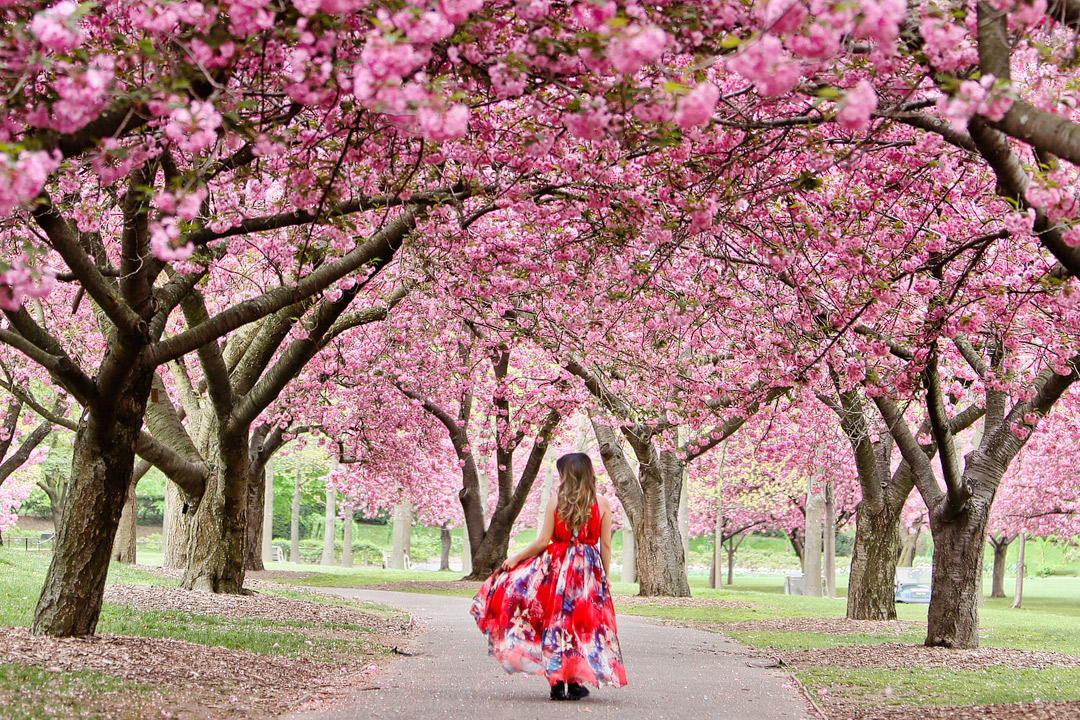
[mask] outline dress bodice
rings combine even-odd
[[[578,532],[577,537],[578,542],[586,544],[594,544],[599,540],[600,530],[600,514],[597,501],[591,505],[589,518]],[[556,509],[555,518],[555,525],[551,541],[566,543],[571,542],[574,538],[573,532],[564,524]]]

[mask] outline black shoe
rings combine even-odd
[[[559,681],[552,685],[551,684],[550,693],[550,700],[557,701],[567,700],[566,688],[564,681]]]
[[[588,696],[590,694],[588,689],[582,684],[571,682],[568,686],[566,694],[568,700],[576,701]]]

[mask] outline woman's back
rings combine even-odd
[[[594,544],[598,542],[601,528],[601,521],[598,503],[594,502],[591,507],[589,517],[585,523],[578,531],[578,541],[585,544]],[[555,524],[552,536],[552,542],[566,543],[573,540],[573,531],[565,525],[557,510],[555,516]]]

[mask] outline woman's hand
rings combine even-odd
[[[512,558],[508,558],[501,564],[500,569],[503,571],[509,571],[513,569],[518,563]]]

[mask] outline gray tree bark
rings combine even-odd
[[[1023,594],[1023,588],[1024,576],[1026,572],[1025,560],[1026,538],[1026,533],[1021,532],[1019,536],[1019,544],[1014,595],[1014,599],[1011,607],[1017,609],[1021,607]]]
[[[545,462],[544,477],[540,490],[537,514],[535,525],[538,532],[542,526],[545,516],[546,508],[550,500],[555,470],[555,462],[550,460]]]
[[[836,585],[836,505],[831,481],[825,483],[823,527],[824,551],[823,569],[825,582],[825,594],[831,598],[837,598]]]
[[[324,522],[323,545],[320,565],[333,565],[335,558],[336,516],[335,506],[336,502],[336,493],[335,488],[327,479],[325,493],[325,505]]]
[[[994,558],[992,580],[992,589],[990,597],[995,598],[1002,598],[1006,597],[1004,586],[1008,547],[1017,536],[1001,533],[997,536],[991,535],[987,538],[994,551]]]
[[[449,559],[452,540],[452,536],[449,528],[444,525],[441,529],[441,543],[440,562],[439,571],[450,571]]]
[[[260,552],[264,564],[271,562],[273,558],[272,544],[274,508],[274,483],[273,458],[267,460],[264,471],[265,481],[263,490],[264,494],[261,545]]]
[[[411,532],[412,518],[411,503],[406,499],[394,505],[392,517],[393,526],[392,541],[392,550],[390,562],[390,568],[400,570],[406,569],[405,562]]]
[[[822,597],[822,523],[823,501],[820,493],[814,492],[808,487],[806,504],[805,533],[805,540],[803,556],[803,594],[807,596]]]
[[[127,564],[136,564],[137,552],[136,538],[137,528],[135,483],[133,482],[123,508],[118,526],[116,538],[113,545],[112,560]]]
[[[290,533],[290,549],[289,560],[292,564],[301,562],[299,550],[299,522],[303,473],[302,467],[298,459],[295,471],[295,477],[291,508]]]
[[[622,531],[622,582],[637,583],[636,556],[635,540],[633,526],[629,519],[624,516]]]
[[[344,513],[344,526],[343,543],[342,566],[347,567],[353,566],[353,538],[354,510],[351,508],[345,508]]]

